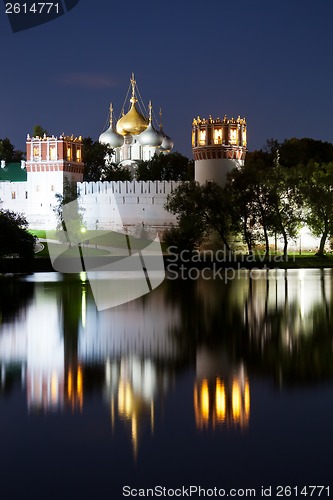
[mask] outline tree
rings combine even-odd
[[[227,250],[231,251],[230,242],[230,235],[236,233],[238,230],[238,223],[228,188],[223,188],[214,182],[206,182],[206,184],[201,186],[203,215],[207,224],[209,229],[215,230],[222,240]]]
[[[144,181],[150,180],[171,181],[180,181],[193,180],[194,176],[194,162],[188,158],[177,152],[174,153],[154,155],[149,161],[144,161],[140,162],[137,172],[137,179]]]
[[[321,164],[310,162],[305,169],[302,169],[302,177],[300,187],[302,193],[304,197],[305,213],[305,221],[315,236],[320,237],[320,244],[317,254],[323,256],[325,246],[328,236],[333,235],[333,162]]]
[[[257,151],[250,156],[243,167],[239,169],[235,169],[229,174],[226,188],[228,189],[232,198],[232,203],[235,214],[234,217],[239,219],[244,241],[247,245],[249,254],[252,254],[254,246],[264,238],[267,257],[269,254],[269,233],[271,226],[272,219],[271,202],[271,187],[267,182],[267,178],[269,174],[271,165],[270,160],[267,154],[261,151]]]
[[[177,187],[172,193],[168,195],[167,201],[165,208],[171,213],[176,214],[177,218],[178,226],[172,228],[165,233],[165,242],[170,246],[175,245],[179,251],[186,249],[192,250],[201,243],[207,229],[207,224],[203,213],[201,209],[203,203],[201,186],[197,183],[193,181],[187,182]]]
[[[44,135],[48,136],[48,134],[47,130],[42,127],[42,126],[38,124],[34,126],[33,131],[33,136],[36,137],[41,137],[41,139]]]
[[[203,185],[193,181],[183,183],[179,186],[168,196],[165,208],[170,212],[176,214],[178,223],[178,228],[173,230],[173,235],[177,237],[179,241],[186,241],[185,235],[187,237],[191,246],[199,245],[205,237],[213,230],[219,235],[228,251],[231,249],[229,240],[231,232],[235,230],[235,222],[231,198],[228,195],[228,191],[213,182],[209,182]]]
[[[22,258],[32,258],[34,254],[35,237],[27,231],[28,224],[26,218],[21,214],[15,213],[9,210],[4,210],[0,209],[0,256],[2,257],[17,253]]]
[[[287,258],[288,243],[289,239],[293,239],[297,236],[300,224],[302,220],[302,211],[297,189],[295,187],[295,174],[294,169],[289,169],[278,165],[270,169],[270,173],[267,179],[267,185],[271,193],[270,200],[270,205],[271,213],[270,224],[273,231],[281,234],[284,242],[283,251],[284,258]]]
[[[280,164],[286,167],[294,167],[300,164],[306,166],[311,161],[319,164],[333,161],[333,144],[310,138],[304,138],[300,139],[294,138],[289,139],[285,139],[285,141],[279,145]]]
[[[113,153],[113,149],[109,146],[107,144],[103,144],[98,141],[94,141],[89,137],[83,139],[82,144],[82,158],[84,165],[84,181],[91,181],[110,180],[103,177],[105,171],[106,165],[105,167],[107,157]]]
[[[289,164],[288,168],[281,164],[279,143],[274,138],[266,141],[265,150],[254,151],[247,156],[244,167],[229,174],[229,183],[234,200],[234,205],[242,224],[243,237],[248,246],[250,254],[256,241],[260,240],[260,234],[262,229],[266,250],[265,254],[269,256],[269,234],[281,235],[284,243],[283,256],[287,257],[288,239],[296,237],[302,219],[301,214],[302,197],[298,187],[297,168]]]
[[[23,158],[24,154],[21,150],[16,150],[14,146],[7,137],[4,139],[0,139],[0,160],[5,160],[6,163],[17,162],[21,161]]]
[[[120,167],[113,163],[107,161],[104,166],[100,170],[100,181],[132,181],[132,175],[129,169],[125,167]]]
[[[57,204],[54,209],[57,219],[57,231],[61,241],[69,243],[70,246],[80,240],[81,232],[83,225],[83,221],[82,210],[79,206],[77,188],[76,182],[72,181],[66,177],[64,178],[63,193],[64,194],[56,193]],[[68,233],[70,233],[70,239],[68,239]]]

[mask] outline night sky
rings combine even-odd
[[[18,149],[25,149],[26,133],[32,133],[34,124],[39,124],[55,135],[62,133],[89,136],[96,140],[107,124],[109,102],[113,101],[116,117],[120,114],[133,71],[145,104],[151,99],[156,117],[162,107],[164,130],[175,142],[175,150],[191,157],[191,124],[194,117],[246,116],[248,126],[248,150],[263,148],[267,138],[312,137],[333,142],[333,105],[332,100],[333,78],[333,3],[329,0],[251,0],[224,1],[154,0],[80,0],[78,5],[64,15],[48,23],[28,30],[12,33],[9,21],[1,4],[0,26],[1,56],[0,138],[8,137]]]

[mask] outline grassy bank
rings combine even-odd
[[[317,256],[312,252],[290,252],[287,259],[283,259],[283,255],[273,253],[267,257],[261,253],[252,256],[238,254],[234,255],[229,254],[223,255],[222,251],[214,252],[204,251],[200,253],[196,251],[192,252],[183,251],[178,259],[174,253],[168,253],[168,249],[162,243],[162,248],[164,259],[166,265],[203,268],[208,267],[220,268],[249,269],[257,268],[266,269],[280,269],[333,268],[333,255],[329,254],[322,257]],[[111,259],[123,258],[127,253],[129,247],[133,253],[145,247],[151,242],[144,238],[135,238],[121,233],[104,231],[87,230],[84,234],[85,240],[81,247],[85,258],[100,258],[100,265],[109,263]],[[29,269],[37,269],[43,268],[52,270],[52,266],[49,260],[49,248],[52,252],[53,245],[57,245],[59,251],[59,244],[52,242],[44,243],[44,249],[37,253],[34,260],[35,264],[29,265]],[[42,240],[46,240],[46,235],[52,240],[57,240],[56,231],[33,230],[30,232]],[[15,262],[20,259],[3,259],[0,269],[0,273],[5,268],[15,268]],[[70,249],[64,244],[64,250],[69,258],[77,256],[77,246]],[[22,263],[17,266],[22,269]]]
[[[185,261],[175,260],[175,256],[163,255],[166,269],[174,270],[178,267],[204,269],[202,268],[221,269],[302,269],[314,269],[333,268],[333,256],[319,258],[314,256],[310,257],[306,256],[290,257],[285,261],[275,261],[271,259],[253,259],[249,260],[244,256],[238,256],[236,259],[223,261],[214,261],[206,259],[199,261]],[[54,270],[48,256],[35,256],[35,258],[29,261],[17,258],[4,259],[0,259],[0,273],[15,273],[50,272]],[[101,254],[99,255],[91,253],[90,256],[85,255],[85,259],[86,267],[89,268],[89,262],[93,262],[93,267],[99,267],[110,263],[124,257],[115,255],[106,256]],[[76,272],[76,267],[81,265],[73,255],[73,272]],[[159,257],[157,257],[157,265],[159,262]],[[150,263],[153,264],[153,257]],[[68,256],[69,260],[72,257]]]
[[[260,256],[237,255],[232,258],[225,258],[213,259],[203,256],[199,261],[198,257],[194,259],[188,258],[176,260],[175,256],[170,257],[165,253],[165,258],[166,262],[184,266],[185,267],[196,267],[201,268],[205,267],[224,268],[241,268],[248,269],[259,268],[276,269],[274,268],[283,269],[318,268],[333,268],[333,256],[318,257],[313,255],[288,255],[287,259],[283,259],[283,255],[272,255],[268,257]]]

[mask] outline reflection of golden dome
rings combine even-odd
[[[131,108],[123,117],[118,120],[116,127],[117,132],[123,136],[132,135],[138,135],[145,130],[148,126],[148,121],[137,109],[135,104],[136,100],[132,98],[130,103],[132,103]]]

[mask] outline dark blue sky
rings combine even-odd
[[[113,102],[116,115],[120,113],[133,70],[143,99],[152,99],[155,113],[162,107],[165,132],[173,138],[176,150],[191,156],[190,140],[192,119],[196,116],[245,116],[248,124],[248,146],[250,150],[263,147],[267,138],[311,137],[333,142],[333,106],[332,102],[333,74],[332,52],[333,46],[333,3],[328,0],[279,0],[239,0],[235,2],[220,0],[201,1],[193,0],[126,0],[80,0],[79,4],[64,16],[38,27],[13,34],[3,6],[0,17],[1,64],[0,137],[9,137],[18,149],[25,148],[25,138],[37,122],[56,136],[61,133],[90,136],[96,139],[103,130],[107,119],[109,101]]]

